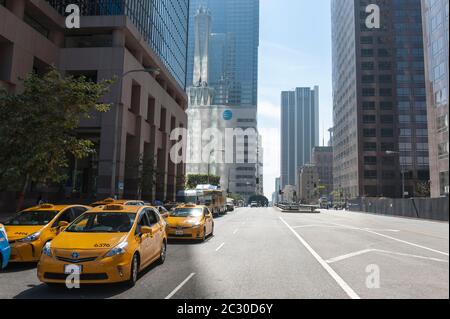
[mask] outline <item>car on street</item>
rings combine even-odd
[[[5,228],[11,249],[10,262],[35,262],[39,261],[41,251],[45,244],[57,236],[61,228],[66,226],[89,209],[91,207],[79,205],[62,205],[42,204],[42,205],[31,207],[16,214],[3,224]]]
[[[6,268],[8,264],[10,256],[10,247],[6,231],[3,225],[1,223],[0,226],[0,270]]]
[[[167,246],[166,223],[154,207],[142,206],[131,206],[115,204],[110,204],[94,208],[78,218],[56,237],[51,243],[47,243],[44,249],[38,265],[38,277],[40,281],[49,284],[65,283],[68,275],[72,273],[77,273],[81,284],[96,284],[126,282],[133,287],[137,281],[140,272],[155,262],[164,263],[166,256]]]
[[[260,206],[259,205],[258,202],[253,201],[253,202],[250,203],[250,207],[252,208],[256,208]]]
[[[167,219],[167,233],[169,238],[205,241],[206,237],[214,235],[214,222],[212,212],[205,206],[201,205],[187,204],[188,205],[179,206],[173,211],[169,215]]]

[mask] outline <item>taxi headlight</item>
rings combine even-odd
[[[33,242],[39,239],[41,232],[39,231],[37,232],[36,232],[24,238],[17,240],[19,242]]]
[[[193,223],[191,227],[194,228],[198,228],[203,224],[200,222],[195,222],[197,223]]]
[[[122,242],[112,249],[106,254],[105,253],[105,257],[112,257],[118,255],[124,254],[127,251],[125,250],[128,245],[128,243],[126,242]]]
[[[47,256],[52,257],[51,244],[51,242],[47,242],[43,248],[42,250],[42,254],[46,255]]]

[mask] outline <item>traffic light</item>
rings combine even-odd
[[[256,178],[256,184],[259,185],[260,181],[260,179],[258,178]]]

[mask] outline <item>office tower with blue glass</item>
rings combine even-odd
[[[315,146],[319,146],[319,87],[315,86],[313,89],[309,88],[297,88],[292,91],[285,91],[281,93],[281,138],[280,142],[281,148],[281,170],[280,183],[282,189],[289,185],[293,186],[297,185],[297,172],[303,166],[312,162],[312,151]]]

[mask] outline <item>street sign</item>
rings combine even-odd
[[[124,190],[124,182],[119,182],[118,185],[118,189],[120,190]]]

